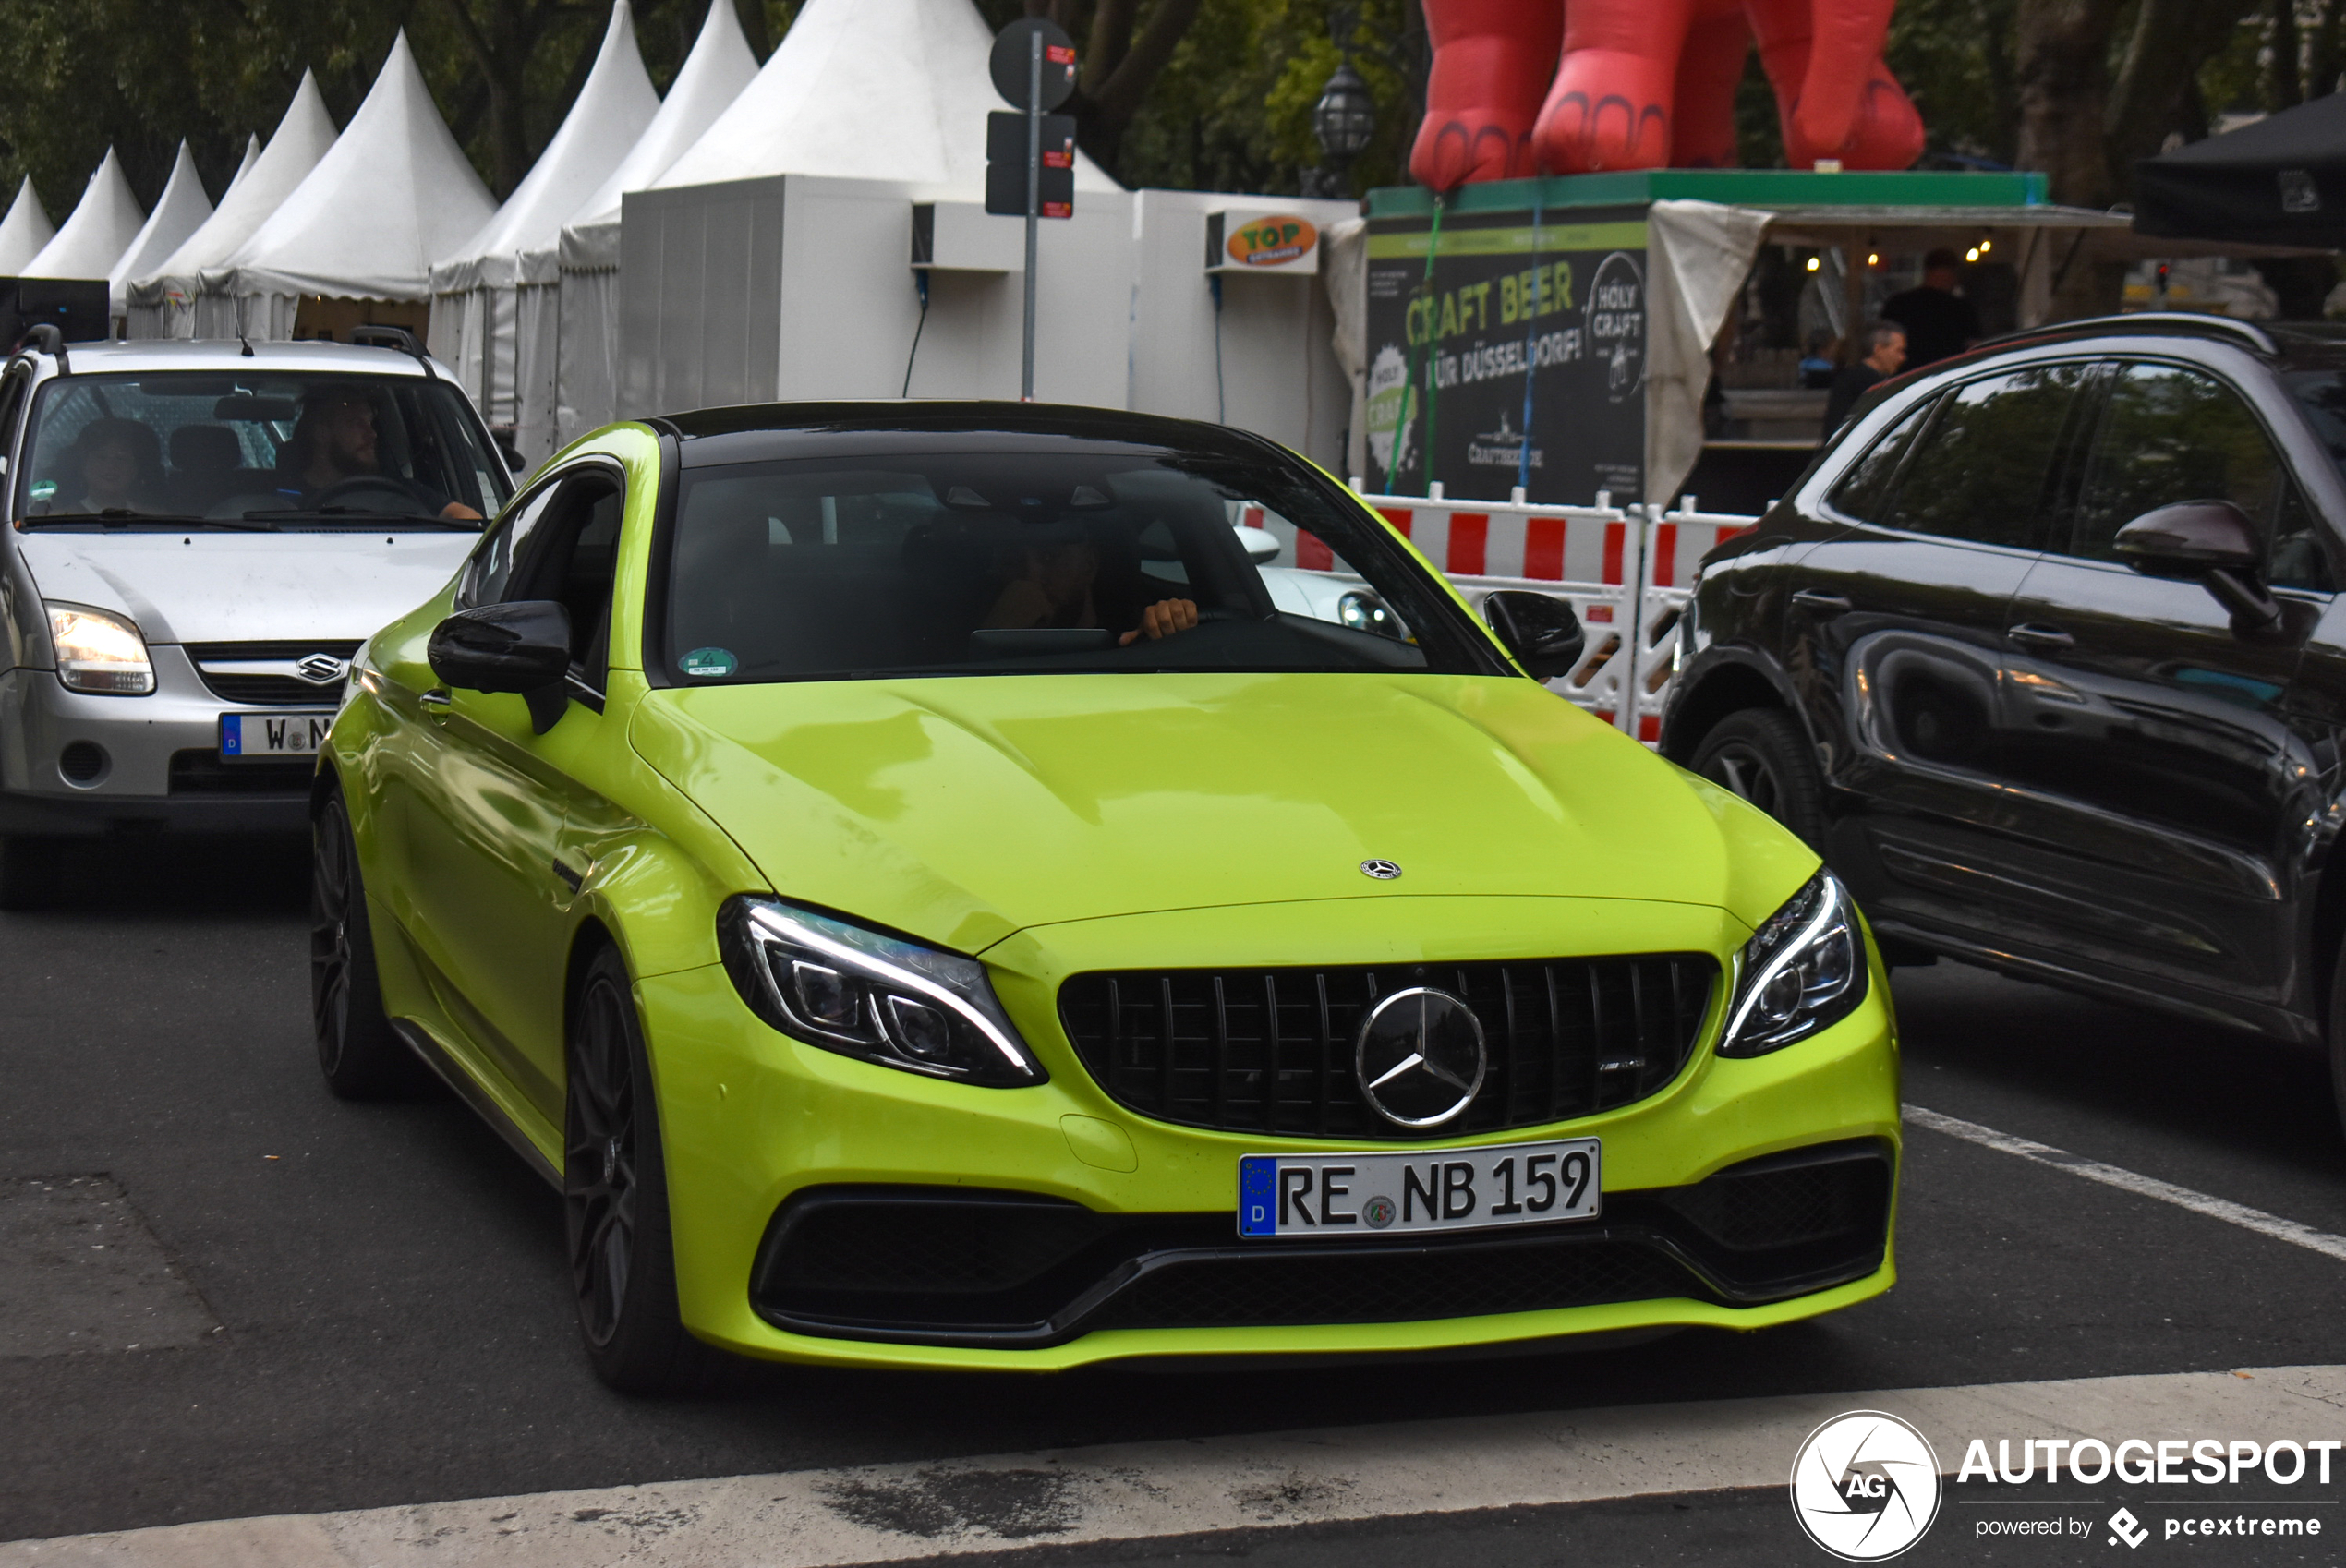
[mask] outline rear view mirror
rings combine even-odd
[[[436,677],[452,687],[482,692],[520,694],[527,700],[535,730],[541,734],[551,729],[568,705],[565,684],[571,663],[571,628],[567,609],[557,601],[518,601],[481,606],[453,614],[437,625],[428,643],[427,658]]]
[[[212,419],[223,422],[290,423],[296,420],[299,411],[296,403],[290,399],[236,393],[221,397],[213,404]]]
[[[1568,676],[1579,662],[1585,648],[1585,633],[1570,605],[1544,594],[1527,590],[1498,590],[1488,595],[1482,603],[1485,620],[1503,645],[1534,679],[1545,681]]]
[[[2119,529],[2113,542],[2117,552],[2137,571],[2151,576],[2196,578],[2231,614],[2234,632],[2246,636],[2268,631],[2281,622],[2281,608],[2260,581],[2265,549],[2255,526],[2240,508],[2226,500],[2205,500],[2174,503],[2143,514]]]

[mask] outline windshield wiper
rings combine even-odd
[[[417,524],[465,531],[478,531],[486,525],[482,518],[448,518],[419,513],[388,513],[361,507],[333,506],[329,507],[252,510],[242,513],[246,519],[296,521],[308,520],[345,522]]]
[[[188,515],[146,513],[122,508],[109,508],[97,513],[47,514],[18,519],[19,526],[30,529],[55,525],[94,524],[108,529],[119,529],[137,524],[171,529],[212,528],[237,531],[276,531],[273,524],[234,518],[215,518]]]

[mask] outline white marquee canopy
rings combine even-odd
[[[54,237],[24,269],[22,275],[45,278],[105,279],[137,236],[146,219],[111,146],[88,183],[82,199]]]
[[[56,233],[33,187],[29,175],[24,179],[5,220],[0,220],[0,276],[20,276],[23,268],[46,247]]]
[[[127,309],[127,292],[130,280],[164,260],[213,214],[214,208],[204,189],[184,138],[179,145],[171,175],[152,213],[109,273],[110,312],[121,317]]]

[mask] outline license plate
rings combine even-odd
[[[1441,1151],[1242,1156],[1240,1163],[1239,1230],[1246,1236],[1338,1238],[1371,1235],[1461,1231],[1593,1218],[1602,1211],[1601,1140],[1586,1139]]]
[[[223,759],[233,760],[314,755],[320,749],[335,716],[332,710],[312,712],[223,714],[220,718],[220,752]]]

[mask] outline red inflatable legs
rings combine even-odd
[[[1851,170],[1890,170],[1909,167],[1923,151],[1926,137],[1920,116],[1880,57],[1893,0],[1745,0],[1775,95],[1789,167],[1802,170],[1828,158]]]
[[[1560,0],[1425,0],[1424,9],[1434,53],[1428,88],[1428,109],[1410,155],[1410,173],[1421,185],[1445,191],[1461,183],[1537,174],[1531,149],[1533,126],[1554,68],[1564,26]]]
[[[1738,164],[1735,100],[1751,46],[1751,32],[1739,0],[1711,0],[1691,17],[1675,82],[1675,124],[1670,165],[1682,168],[1722,168]]]

